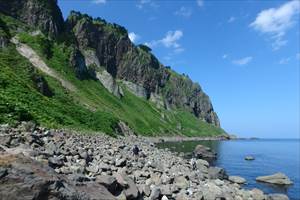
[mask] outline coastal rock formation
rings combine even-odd
[[[242,184],[246,183],[246,179],[242,178],[244,177],[234,176],[230,176],[229,175],[228,180],[234,183],[241,184]]]
[[[256,181],[268,183],[272,184],[281,185],[290,185],[294,183],[284,174],[279,172],[280,173],[276,173],[272,175],[264,176],[260,176],[256,178]]]

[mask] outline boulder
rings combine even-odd
[[[271,194],[269,195],[268,196],[268,200],[289,200],[289,197],[287,195],[283,194]]]
[[[276,173],[272,175],[264,176],[260,176],[256,178],[256,181],[263,182],[271,184],[282,185],[290,185],[294,183],[284,174],[279,172],[280,173]]]
[[[222,180],[224,179],[228,179],[228,176],[226,172],[223,168],[217,167],[210,167],[208,170],[208,175],[210,179],[218,179]]]
[[[243,177],[237,176],[229,176],[228,179],[230,181],[233,183],[242,184],[246,183],[246,181]]]
[[[216,153],[212,152],[212,150],[208,147],[199,144],[199,145],[196,146],[193,152],[194,156],[199,159],[203,159],[208,161],[210,162],[216,159]]]
[[[116,194],[120,189],[120,187],[119,183],[118,183],[116,178],[112,176],[102,175],[98,176],[96,176],[96,182],[106,187],[112,194]]]
[[[151,190],[150,199],[151,200],[159,200],[159,198],[161,195],[161,189],[159,187],[155,187]]]
[[[246,155],[245,160],[250,161],[254,160],[256,159],[252,156],[247,156]]]
[[[89,199],[98,200],[104,199],[109,200],[115,200],[115,197],[107,191],[105,187],[89,183],[89,185],[85,185],[77,186],[70,181],[67,177],[58,174],[51,168],[44,163],[41,163],[34,160],[21,154],[12,154],[4,152],[5,153],[0,153],[0,167],[3,172],[0,181],[0,195],[1,199],[18,200],[41,199],[60,199],[64,197],[63,199],[70,200],[74,199],[81,200],[85,200]]]
[[[183,176],[177,176],[176,178],[175,176],[174,183],[175,181],[175,186],[176,186],[181,189],[185,189],[189,187],[189,183],[187,179]]]

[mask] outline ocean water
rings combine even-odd
[[[283,193],[288,195],[291,200],[300,200],[300,140],[296,139],[259,139],[257,140],[242,140],[220,141],[203,141],[181,142],[167,142],[156,145],[160,148],[168,148],[172,151],[188,153],[192,152],[196,145],[199,144],[205,145],[213,149],[218,154],[218,158],[212,165],[223,167],[229,175],[235,175],[243,177],[247,180],[247,184],[242,187],[250,189],[253,188],[258,188],[267,193]],[[255,179],[258,176],[269,175],[277,172],[281,172],[287,175],[294,183],[294,184],[288,187],[282,187],[256,182]],[[255,160],[251,161],[247,161],[243,158],[248,155],[254,156]]]

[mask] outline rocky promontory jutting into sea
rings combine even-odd
[[[280,194],[265,195],[260,189],[245,190],[241,188],[241,177],[228,177],[224,169],[217,167],[210,166],[206,160],[196,159],[193,163],[166,149],[159,149],[146,139],[132,135],[127,137],[121,136],[115,138],[97,133],[83,133],[61,130],[49,130],[37,127],[32,123],[23,122],[15,128],[8,125],[1,125],[0,130],[0,200],[30,199],[107,200],[136,200],[140,199],[163,200],[173,199],[178,200],[264,200],[287,200],[287,196]],[[133,154],[132,148],[136,145],[140,150],[137,156]]]

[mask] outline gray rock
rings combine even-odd
[[[185,189],[189,187],[189,183],[187,179],[183,176],[177,176],[176,178],[175,176],[174,183],[177,187],[181,189]]]
[[[150,200],[159,200],[159,198],[161,195],[161,191],[159,187],[154,187],[151,191]]]
[[[50,167],[55,168],[63,166],[64,163],[63,162],[61,158],[57,157],[52,157],[48,158],[48,163]]]
[[[120,159],[116,159],[115,166],[120,167],[124,167],[126,164],[126,160],[122,158]]]
[[[289,200],[289,197],[287,195],[283,194],[269,194],[268,196],[268,200]]]
[[[106,187],[112,194],[116,194],[118,191],[120,187],[120,186],[115,177],[111,176],[108,176],[103,175],[99,176],[96,176],[96,182]]]
[[[256,159],[252,156],[247,156],[246,155],[245,160],[251,161]]]
[[[208,170],[208,175],[210,179],[218,179],[222,180],[224,179],[228,179],[228,176],[226,172],[223,168],[217,167],[210,167]]]
[[[246,181],[243,177],[235,176],[230,176],[229,175],[228,180],[234,183],[241,184],[247,183],[246,182]]]
[[[284,174],[282,173],[277,173],[272,175],[266,176],[260,176],[256,178],[256,181],[268,183],[272,184],[281,185],[290,185],[294,183]]]
[[[199,144],[199,145],[196,146],[193,152],[194,156],[199,159],[204,159],[210,161],[214,161],[212,160],[216,159],[216,153],[212,152],[213,151],[209,148],[205,146]]]

